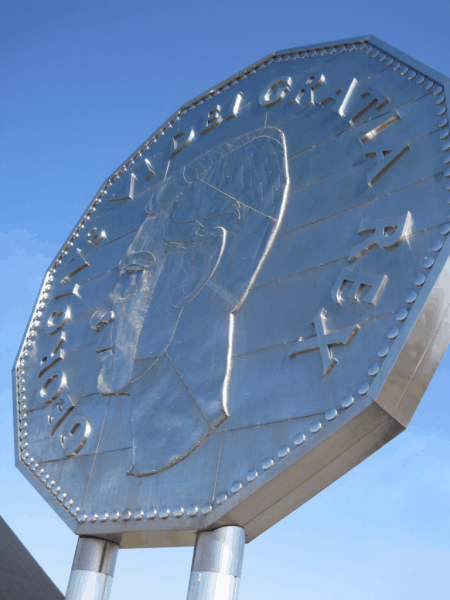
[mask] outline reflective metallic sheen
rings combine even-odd
[[[399,321],[404,321],[407,317],[409,313],[408,312],[406,309],[400,309],[396,314],[396,319]]]
[[[230,488],[232,493],[235,494],[239,492],[242,488],[242,483],[238,480],[232,483],[231,488]]]
[[[305,440],[306,438],[305,434],[301,433],[299,433],[294,437],[293,441],[296,446],[298,446],[302,444]],[[264,465],[264,461],[263,464],[263,468],[265,468]]]
[[[245,532],[243,528],[234,526],[225,526],[212,531],[200,532],[197,536],[187,596],[187,600],[237,600],[238,597],[245,543]]]
[[[338,415],[338,413],[336,409],[334,408],[329,408],[325,413],[325,417],[327,421],[331,421],[335,419]]]
[[[198,506],[194,504],[190,505],[189,505],[186,510],[188,516],[191,517],[195,517],[198,513]]]
[[[421,286],[425,283],[426,279],[426,278],[424,274],[418,274],[414,280],[414,284],[417,286]],[[445,235],[449,232],[450,232],[450,224],[447,224],[443,226],[442,225],[441,232],[444,236]],[[447,233],[443,233],[444,230]]]
[[[290,449],[287,445],[283,445],[279,447],[277,453],[279,457],[279,458],[283,458],[287,456],[289,454],[290,450]]]
[[[380,367],[377,363],[372,363],[374,364],[370,365],[367,372],[369,376],[374,377],[376,376],[379,371]]]
[[[218,494],[216,500],[217,504],[220,505],[224,503],[228,498],[228,495],[224,492],[222,492]]]
[[[362,383],[358,386],[358,393],[361,395],[366,395],[370,388],[370,384],[366,382]]]
[[[387,337],[390,339],[395,339],[397,336],[399,332],[399,331],[398,327],[394,326],[390,328],[387,333]]]
[[[161,519],[166,519],[168,518],[170,514],[170,510],[169,507],[164,507],[160,509],[158,515]]]
[[[197,531],[211,531],[227,523],[244,527],[250,542],[406,428],[450,340],[450,248],[447,243],[450,179],[447,175],[449,124],[436,127],[447,104],[443,76],[371,36],[272,53],[183,105],[109,175],[70,232],[46,272],[15,360],[13,375],[16,463],[24,475],[77,535],[107,537],[120,535],[123,548],[195,545]],[[247,476],[254,468],[260,476],[250,484]],[[416,276],[426,274],[426,279],[418,288]],[[416,289],[414,304],[405,302]],[[381,365],[375,377],[373,363]]]
[[[208,514],[212,511],[212,506],[210,503],[206,503],[202,506],[201,510],[202,514],[206,516]]]
[[[132,515],[132,513],[130,509],[125,509],[122,513],[122,519],[123,521],[127,521],[131,519]]]
[[[79,538],[66,594],[66,600],[109,600],[112,583],[119,547],[119,545],[109,541],[93,538]]]
[[[270,457],[266,457],[262,462],[262,466],[263,470],[267,470],[271,468],[274,464],[274,462],[272,458]]]
[[[438,252],[442,249],[443,245],[443,243],[441,240],[437,240],[431,247],[431,250],[434,252]]]
[[[254,481],[258,476],[258,472],[256,469],[252,469],[247,473],[246,478],[248,482],[250,482]]]
[[[322,429],[322,424],[320,421],[316,420],[312,421],[309,427],[309,431],[314,434],[318,432]]]
[[[346,409],[350,407],[354,403],[354,399],[351,395],[347,395],[342,399],[341,404],[342,408]]]
[[[378,349],[377,354],[380,358],[385,358],[389,352],[389,348],[387,345],[383,345]]]

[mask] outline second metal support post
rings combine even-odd
[[[66,600],[108,600],[110,595],[113,578],[119,545],[109,541],[90,537],[80,537],[78,541],[70,578],[66,595]]]
[[[245,532],[243,528],[236,526],[225,526],[212,531],[198,533],[196,542],[188,590],[187,600],[237,600],[242,566],[245,541]]]

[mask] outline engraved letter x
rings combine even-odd
[[[320,350],[323,363],[323,375],[327,376],[338,362],[336,358],[332,356],[330,348],[334,346],[341,345],[347,346],[359,330],[359,325],[352,325],[343,329],[337,330],[330,333],[326,326],[326,311],[323,307],[313,319],[312,324],[316,327],[317,336],[305,339],[300,338],[294,346],[290,355],[291,359],[298,355],[314,351]]]

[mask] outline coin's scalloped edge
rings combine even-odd
[[[365,45],[369,42],[378,51],[374,58],[379,58],[380,50],[433,81],[438,87],[434,95],[440,95],[444,90],[438,88],[445,85],[445,92],[449,93],[450,79],[380,40],[372,35],[360,37],[278,51],[273,52],[200,95],[190,102],[185,104],[177,111],[105,181],[63,246],[57,257],[60,260],[64,251],[68,249],[68,245],[80,229],[89,220],[95,206],[100,202],[107,185],[134,160],[156,142],[161,133],[166,129],[189,108],[194,108],[197,103],[231,83],[252,74],[263,65],[273,63],[278,56],[285,60],[314,57],[321,51],[325,53],[353,51],[355,44]],[[58,500],[52,492],[52,488],[56,488],[59,484],[55,481],[50,489],[46,483],[52,477],[47,473],[40,475],[36,471],[36,467],[28,443],[19,438],[19,417],[24,401],[19,385],[20,371],[24,365],[24,344],[29,334],[33,332],[33,322],[39,322],[36,312],[38,305],[46,300],[46,292],[44,288],[50,284],[57,260],[53,260],[46,273],[12,369],[13,387],[14,428],[16,459],[16,465],[42,496],[53,495],[55,502],[51,505],[73,531],[88,520],[92,522],[82,509],[74,503],[78,510],[74,511],[71,504],[66,508],[63,504],[63,500]],[[329,421],[334,420],[342,410],[347,410],[353,403],[347,406],[341,405],[338,410],[333,406],[323,413],[323,418],[317,419],[310,424],[309,433],[314,435]],[[209,512],[202,512],[205,516],[213,510],[213,504],[220,505],[225,503],[228,498],[234,496],[233,491],[230,495],[225,491],[216,494],[216,500],[207,501]],[[366,395],[370,396],[371,383],[362,382],[357,391],[352,393],[353,399]],[[253,466],[249,470],[257,473],[256,477],[251,478],[247,477],[236,494],[246,485],[250,484],[267,470],[261,464],[261,471]],[[282,459],[291,451],[292,445],[299,446],[295,441],[289,445],[281,446],[275,453]],[[303,434],[302,443],[307,440],[304,432],[295,434],[294,439]],[[170,515],[172,521],[172,513],[169,508],[169,514],[159,518],[166,519]],[[330,419],[325,415],[334,411],[334,416]],[[434,260],[430,267],[423,267],[429,271],[434,264]],[[175,507],[181,509],[181,517],[184,512],[184,507]],[[26,421],[22,425],[23,431],[27,426]],[[369,378],[373,380],[377,377],[369,374]],[[128,522],[131,517],[120,519]],[[230,482],[229,488],[237,482]],[[447,216],[450,220],[450,211]],[[179,516],[174,516],[178,521]],[[398,327],[402,327],[399,321]]]

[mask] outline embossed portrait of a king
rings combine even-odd
[[[277,232],[283,216],[289,182],[284,134],[276,128],[267,127],[214,147],[151,189],[141,226],[120,262],[116,285],[91,319],[91,326],[99,335],[97,355],[99,364],[98,391],[104,395],[124,395],[124,402],[131,402],[133,442],[133,459],[127,474],[141,477],[154,474],[177,463],[197,448],[228,416],[228,385],[233,366],[234,317],[244,302]]]

